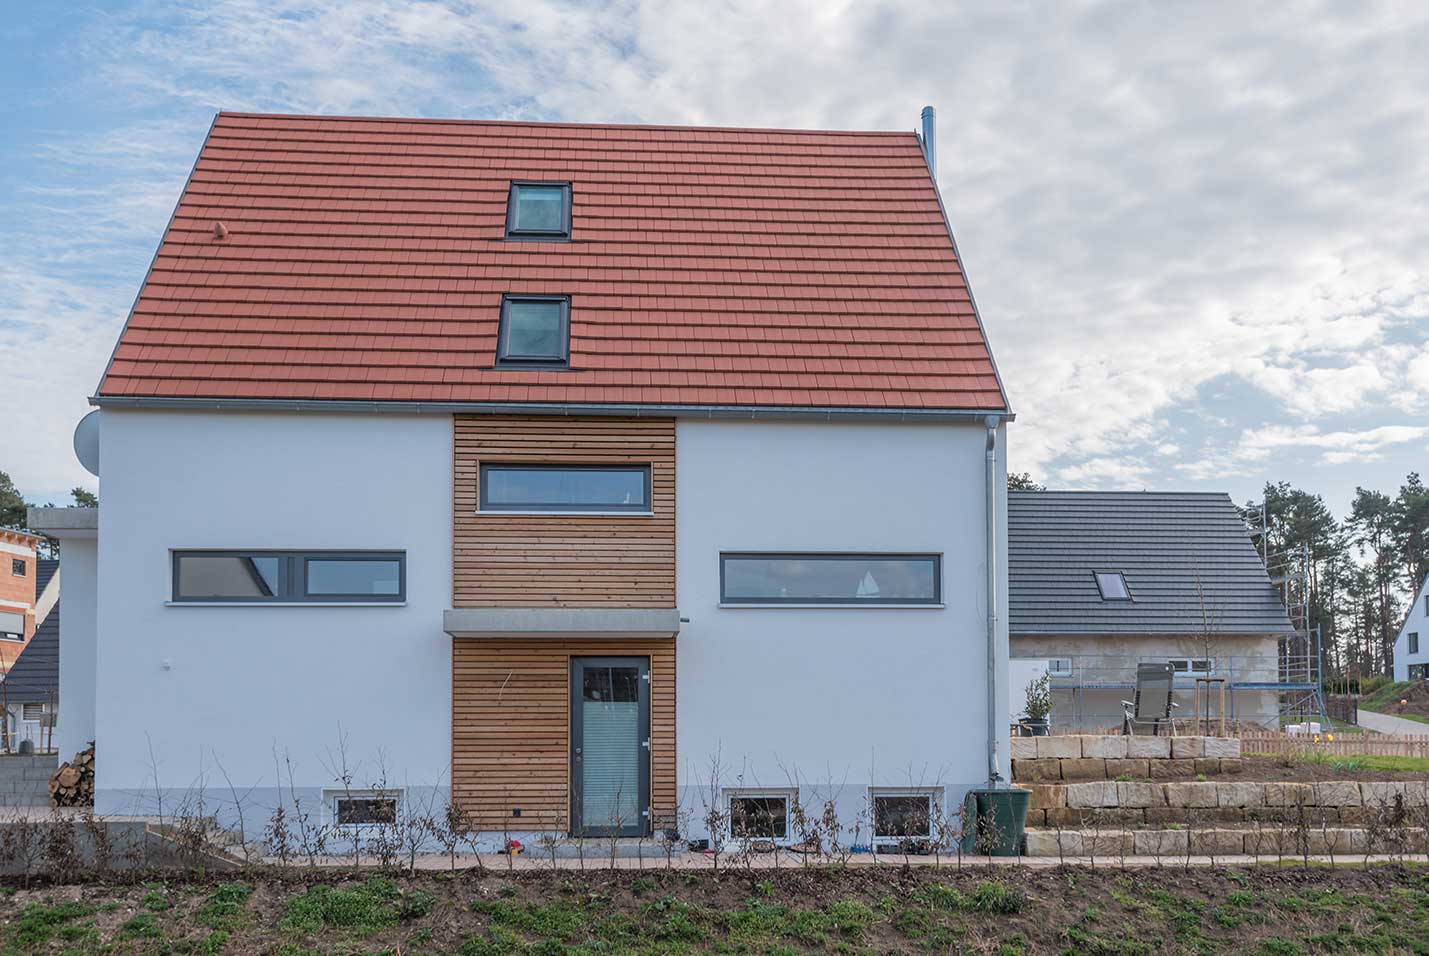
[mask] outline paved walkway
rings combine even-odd
[[[1429,724],[1418,722],[1387,714],[1357,709],[1357,721],[1359,726],[1377,732],[1387,734],[1429,736]]]

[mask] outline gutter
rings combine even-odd
[[[988,781],[989,788],[996,788],[1005,781],[1000,771],[999,748],[1001,734],[997,703],[997,551],[996,547],[997,441],[997,430],[1000,420],[995,416],[988,416],[986,420],[985,487],[986,637],[986,662]]]
[[[914,423],[979,423],[991,417],[1004,422],[1014,420],[1012,412],[969,409],[899,409],[841,406],[764,406],[740,405],[477,402],[435,402],[380,400],[324,400],[122,396],[94,395],[88,401],[93,406],[116,409],[355,413],[540,415],[578,417],[600,416],[772,420],[868,421]]]

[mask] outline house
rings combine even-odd
[[[202,788],[221,816],[232,784],[258,806],[296,797],[318,818],[342,827],[452,800],[485,834],[706,834],[709,819],[735,816],[739,833],[793,841],[792,798],[832,797],[846,820],[876,812],[880,839],[903,838],[924,809],[1005,776],[1005,440],[1011,416],[931,173],[932,131],[834,132],[218,114],[97,391],[103,494],[97,551],[97,809],[138,813]],[[65,712],[60,729],[71,746],[87,737]]]
[[[18,653],[18,649],[33,635],[37,624],[37,602],[44,597],[43,588],[37,587],[38,546],[43,539],[31,533],[0,527],[0,674],[5,671]]]
[[[1429,679],[1429,575],[1426,576],[1408,609],[1395,642],[1393,656],[1395,681],[1422,680]]]
[[[1138,662],[1171,662],[1175,671],[1177,717],[1193,716],[1198,680],[1203,694],[1200,714],[1278,726],[1281,693],[1296,694],[1318,664],[1281,651],[1281,642],[1296,633],[1232,500],[1226,494],[1074,491],[1016,491],[1009,494],[1010,645],[1012,658],[1045,663],[1053,696],[1052,727],[1059,731],[1118,727],[1122,720],[1122,701],[1131,699]]]
[[[33,635],[10,665],[0,685],[0,698],[7,720],[4,728],[4,742],[11,751],[19,741],[28,740],[38,751],[52,750],[55,745],[53,730],[59,699],[59,620],[60,614],[58,560],[38,559],[35,565],[35,580],[38,625]]]

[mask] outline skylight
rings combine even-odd
[[[531,182],[514,182],[511,187],[509,197],[506,236],[512,238],[545,239],[550,240],[569,239],[571,230],[571,189],[569,183]]]
[[[497,365],[536,365],[548,367],[565,367],[569,362],[569,298],[561,296],[507,296],[503,298],[498,342]]]
[[[1094,572],[1096,583],[1102,599],[1107,600],[1130,601],[1131,597],[1126,581],[1122,572],[1116,571],[1114,572]]]

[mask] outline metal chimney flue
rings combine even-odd
[[[921,115],[921,136],[922,146],[926,161],[931,173],[936,179],[936,149],[935,145],[936,131],[936,112],[934,106],[924,106]]]

